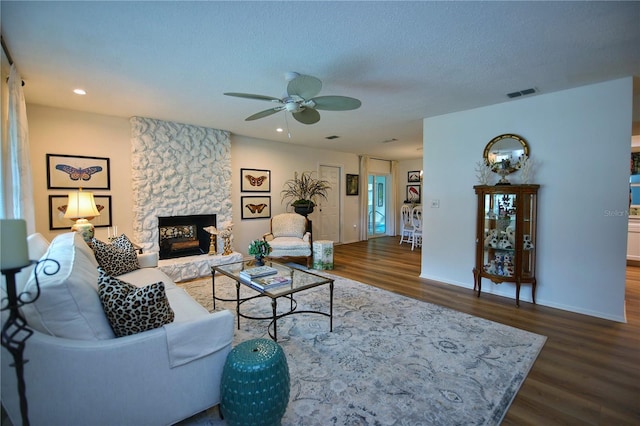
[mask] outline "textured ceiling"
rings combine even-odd
[[[25,82],[26,102],[118,116],[142,116],[218,128],[246,136],[357,153],[366,153],[380,158],[401,159],[421,157],[422,118],[503,102],[512,102],[505,94],[534,87],[541,94],[617,78],[640,74],[640,2],[288,2],[0,2],[3,37]],[[249,123],[243,118],[273,106],[267,102],[223,96],[223,92],[243,92],[281,97],[286,87],[285,72],[294,71],[319,77],[324,84],[321,95],[343,95],[361,99],[362,108],[343,112],[321,111],[322,119],[315,125],[301,125],[283,112]],[[82,97],[71,94],[73,88],[82,87],[89,93]],[[275,132],[276,127],[288,128],[291,136]]]

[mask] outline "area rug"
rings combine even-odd
[[[323,315],[307,314],[291,315],[278,321],[278,341],[286,354],[291,380],[290,399],[282,425],[498,425],[502,419],[544,344],[546,337],[399,295],[351,280],[324,273],[335,280],[333,332],[329,332],[329,319]],[[317,310],[328,312],[330,287],[325,285],[296,294],[297,310]],[[253,338],[269,338],[267,327],[269,322],[241,318],[241,329],[235,332],[234,345]],[[179,284],[208,310],[213,311],[211,278]],[[258,298],[242,306],[242,312],[254,316],[269,316],[271,312],[270,298]],[[180,423],[187,425],[225,425],[215,408]],[[216,295],[227,298],[235,297],[235,282],[225,277],[216,277]],[[227,308],[235,313],[235,303],[216,302],[216,310]],[[256,294],[251,290],[242,286],[243,294]]]

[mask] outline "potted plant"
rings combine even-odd
[[[328,181],[314,178],[312,171],[306,171],[299,174],[295,171],[294,178],[286,181],[284,185],[284,189],[281,191],[282,201],[287,200],[287,205],[293,206],[296,213],[306,216],[312,212],[319,198],[327,199],[327,191],[331,188]]]
[[[263,258],[269,254],[272,250],[268,242],[264,240],[260,240],[256,239],[258,240],[253,240],[250,244],[248,248],[248,254],[254,256],[256,261],[256,265],[260,266],[264,265]]]

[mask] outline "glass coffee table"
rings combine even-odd
[[[266,261],[265,265],[275,268],[278,276],[286,276],[291,278],[291,282],[262,290],[256,287],[248,280],[240,276],[240,272],[254,267],[254,262],[253,258],[238,262],[215,266],[211,267],[212,277],[213,303],[214,310],[217,301],[236,302],[237,326],[240,330],[240,317],[255,320],[271,320],[267,330],[272,340],[277,341],[277,320],[286,316],[298,313],[311,313],[323,315],[329,317],[329,328],[332,333],[333,299],[334,280],[326,277],[270,261]],[[329,304],[329,312],[305,310],[297,310],[297,303],[294,298],[294,294],[309,289],[319,286],[329,284],[330,291]],[[257,317],[241,313],[241,304],[260,297],[267,297],[271,299],[272,315],[267,317]],[[216,272],[231,278],[236,282],[236,298],[232,299],[221,298],[216,296]],[[255,290],[258,294],[248,297],[240,297],[240,291],[241,285]],[[278,313],[278,301],[281,297],[289,300],[289,305],[284,312]],[[273,333],[270,331],[273,323]]]

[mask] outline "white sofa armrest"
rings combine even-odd
[[[204,323],[207,327],[199,327],[201,334],[193,338],[203,340],[216,339],[220,345],[218,350],[175,368],[170,367],[165,328],[160,328],[125,337],[96,341],[73,340],[49,336],[36,331],[26,343],[24,356],[29,360],[24,369],[31,424],[100,425],[151,425],[172,424],[220,403],[220,382],[226,357],[231,349],[234,329],[234,318],[230,311],[220,311],[196,320]],[[2,347],[2,402],[14,424],[21,424],[15,370],[10,366],[13,357]]]
[[[311,233],[307,231],[304,235],[303,237],[303,241],[308,242],[310,242],[311,237]]]
[[[137,257],[140,268],[149,268],[158,267],[159,252],[150,252],[148,253],[142,253],[137,255]]]
[[[180,366],[213,353],[230,344],[233,338],[233,332],[229,333],[212,333],[213,327],[220,326],[219,324],[214,324],[209,320],[211,316],[207,316],[202,319],[178,323],[174,322],[164,326],[166,332],[167,342],[167,347],[170,367],[173,368]],[[225,315],[226,322],[231,321],[231,327],[233,330],[233,316],[227,311],[230,315]],[[222,329],[228,329],[227,323]]]

